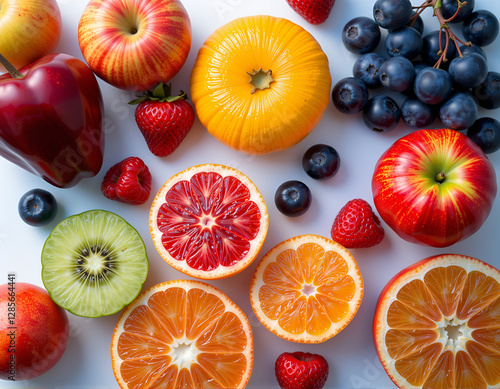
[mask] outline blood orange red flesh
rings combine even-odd
[[[373,330],[377,352],[386,371],[395,384],[401,388],[461,389],[498,388],[500,384],[500,271],[475,258],[450,254],[427,258],[402,271],[390,281],[380,296],[375,316]]]
[[[268,228],[268,212],[263,198],[255,185],[241,172],[230,167],[216,164],[205,164],[191,167],[171,177],[159,190],[152,204],[150,215],[150,231],[156,248],[165,261],[177,270],[194,277],[204,279],[215,279],[227,277],[243,270],[256,258],[264,242]]]

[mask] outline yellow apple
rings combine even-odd
[[[0,53],[13,65],[17,68],[23,67],[46,55],[54,52],[59,42],[62,28],[62,23],[60,11],[56,0],[0,0]],[[0,72],[5,73],[6,71],[4,67],[0,65]]]
[[[161,82],[167,82],[176,75],[186,61],[191,45],[191,24],[186,10],[179,0],[90,0],[81,17],[78,28],[78,37],[80,48],[85,59],[96,75],[108,83],[120,89],[143,91],[151,89]]]

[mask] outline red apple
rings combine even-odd
[[[27,283],[15,282],[13,276],[9,276],[9,283],[0,286],[0,379],[7,380],[22,380],[34,378],[48,371],[58,362],[65,351],[69,335],[69,325],[66,312],[54,303],[47,292],[43,288]]]
[[[425,129],[413,132],[395,142],[380,158],[376,166],[372,181],[374,203],[382,219],[401,237],[410,242],[437,247],[447,247],[472,235],[483,225],[491,210],[497,191],[496,176],[492,164],[479,147],[472,142],[467,136],[457,131],[448,129],[430,130]]]
[[[30,64],[43,56],[54,52],[59,42],[62,28],[61,14],[56,0],[0,0],[0,29],[2,33],[0,35],[0,53],[12,63],[16,68],[20,68]],[[0,64],[0,72],[6,72],[5,68]]]
[[[85,59],[95,74],[108,83],[121,89],[143,91],[151,89],[161,82],[167,82],[175,76],[186,61],[191,45],[191,26],[189,17],[180,0],[90,0],[81,17],[78,29],[78,36],[80,48]]]

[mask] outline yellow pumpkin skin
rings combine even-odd
[[[331,82],[328,58],[315,38],[300,26],[286,19],[261,15],[236,19],[221,27],[208,38],[200,49],[191,74],[191,97],[201,122],[215,138],[234,149],[251,154],[264,154],[289,148],[303,139],[317,126],[329,103]],[[253,94],[250,74],[261,69],[265,71],[271,70],[273,80],[267,89],[258,89]]]

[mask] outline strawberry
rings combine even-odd
[[[149,197],[151,189],[152,177],[148,168],[140,158],[136,157],[129,157],[111,167],[104,176],[101,186],[101,191],[106,198],[135,205],[144,204]]]
[[[283,389],[318,389],[323,388],[327,379],[329,371],[329,367],[325,358],[320,355],[301,352],[295,352],[291,353],[285,352],[278,357],[275,364],[275,373],[279,386]]]
[[[364,199],[355,199],[348,202],[339,212],[334,221],[331,231],[332,239],[347,248],[364,248],[374,246],[381,242],[384,236],[384,230],[381,225],[378,217],[374,214],[370,205]]]
[[[306,21],[312,24],[320,24],[326,21],[334,5],[335,0],[287,0],[287,2],[295,12],[302,16]]]
[[[179,96],[170,96],[171,86],[160,83],[152,92],[148,91],[138,98],[128,103],[131,104],[138,104],[135,113],[135,120],[150,150],[155,156],[164,157],[169,155],[176,150],[193,126],[195,115],[193,107],[186,101],[187,97],[186,93],[182,91]]]

